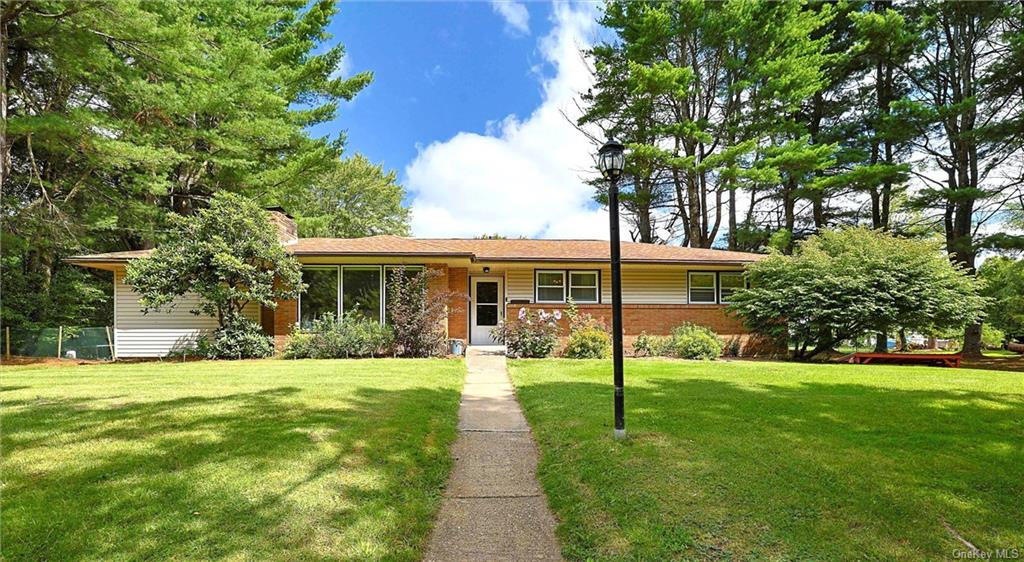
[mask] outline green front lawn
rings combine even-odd
[[[4,370],[2,380],[3,559],[9,560],[246,559],[259,560],[415,560],[421,554],[450,469],[448,446],[454,438],[464,363],[444,360],[269,361],[154,363]]]
[[[566,556],[574,560],[797,560],[896,560],[947,559],[966,549],[956,534],[983,550],[1024,547],[1024,374],[944,368],[802,364],[740,361],[707,363],[661,360],[631,360],[626,362],[626,423],[630,439],[621,443],[612,440],[612,388],[609,362],[538,360],[512,362],[513,381],[542,451],[540,478],[561,523],[559,530]]]

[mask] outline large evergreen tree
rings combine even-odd
[[[279,192],[303,187],[334,166],[344,138],[314,139],[305,129],[334,117],[339,100],[350,99],[372,79],[368,72],[348,78],[335,76],[344,51],[340,46],[317,52],[335,8],[333,0],[272,2],[176,2],[35,0],[3,2],[0,62],[5,87],[3,104],[6,120],[0,151],[3,168],[3,255],[5,286],[33,286],[55,306],[8,310],[16,301],[4,299],[4,320],[56,321],[51,312],[63,298],[71,309],[89,292],[53,286],[53,279],[64,278],[90,286],[90,274],[63,274],[60,258],[71,253],[152,247],[162,238],[168,212],[189,214],[219,191],[231,191],[269,202]]]

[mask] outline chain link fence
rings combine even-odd
[[[113,331],[111,327],[62,327],[31,330],[9,327],[4,328],[4,355],[9,356],[46,357],[109,360],[113,357]]]

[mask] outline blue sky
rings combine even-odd
[[[550,4],[522,5],[532,14],[530,35],[509,28],[502,17],[486,2],[356,2],[342,2],[329,30],[345,47],[349,57],[344,66],[349,73],[369,70],[375,73],[374,82],[341,110],[335,122],[320,127],[316,132],[348,130],[349,150],[362,153],[375,161],[382,161],[388,167],[400,170],[416,156],[416,146],[452,136],[460,131],[484,131],[486,122],[509,113],[527,114],[541,102],[541,88],[534,74],[536,64],[550,68],[537,54],[533,34],[543,35],[550,31]]]
[[[582,182],[590,172],[593,145],[566,120],[576,116],[574,100],[591,84],[589,70],[580,50],[590,46],[596,32],[597,3],[522,3],[514,1],[432,2],[342,2],[329,30],[349,54],[339,70],[346,75],[370,69],[375,81],[351,102],[343,105],[336,120],[314,128],[314,135],[348,131],[347,153],[361,153],[399,174],[413,211],[413,232],[419,236],[471,236],[486,233],[540,237],[602,237],[607,231],[607,214],[591,201],[591,188]]]

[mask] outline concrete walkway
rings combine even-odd
[[[559,545],[554,533],[556,521],[536,478],[538,453],[508,376],[503,348],[472,346],[467,353],[468,373],[459,412],[459,436],[452,450],[455,463],[425,559],[436,561],[561,560]]]

